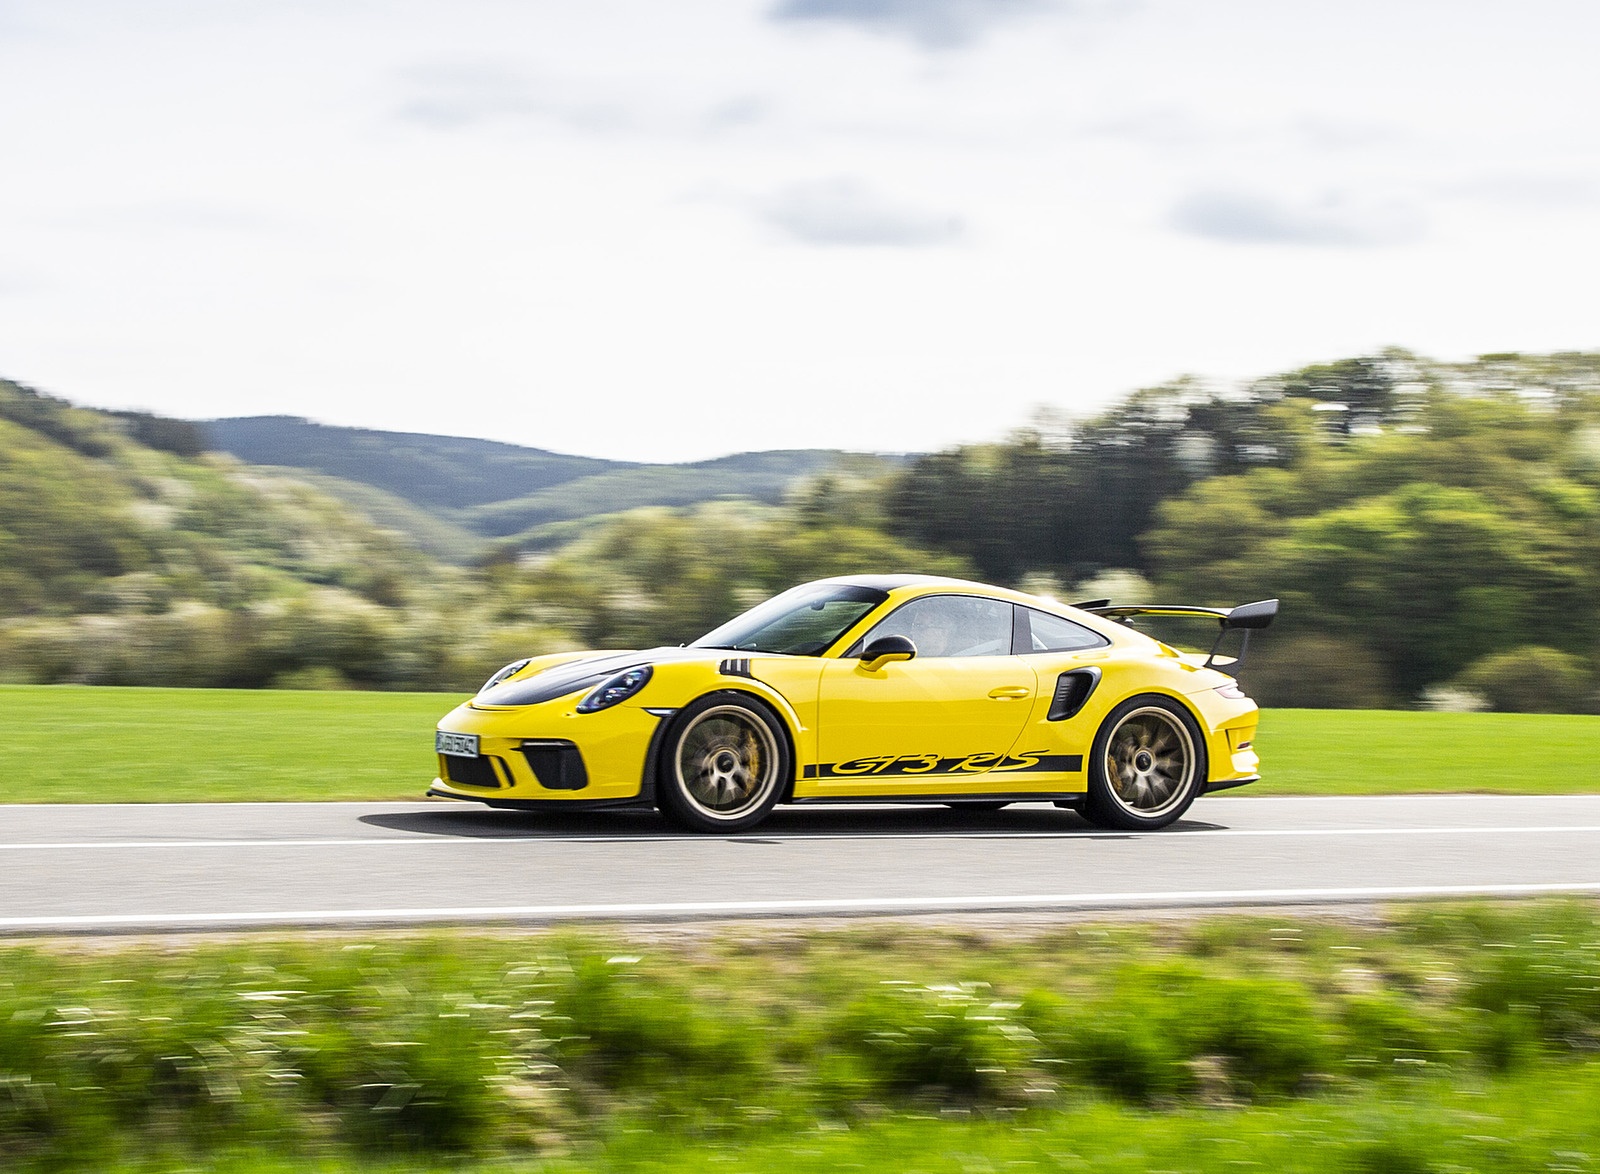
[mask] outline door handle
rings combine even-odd
[[[1011,687],[1002,687],[991,690],[988,695],[991,699],[1019,699],[1028,697],[1032,691],[1026,687],[1013,686]]]

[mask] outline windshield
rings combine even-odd
[[[821,583],[797,587],[783,593],[724,624],[693,643],[691,647],[720,648],[797,655],[820,655],[866,614],[889,598],[886,592],[862,586]]]

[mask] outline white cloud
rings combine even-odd
[[[87,206],[48,217],[50,223],[64,228],[134,234],[209,233],[277,234],[289,227],[280,217],[242,205],[186,199],[170,200]]]
[[[1188,371],[1232,379],[1395,343],[1443,355],[1595,345],[1586,275],[1600,265],[1593,201],[1600,200],[1600,74],[1588,59],[1600,37],[1600,6],[1557,0],[1500,5],[1381,0],[1056,0],[1049,2],[774,0],[293,0],[269,5],[167,0],[0,0],[0,18],[28,30],[0,36],[0,148],[11,182],[0,186],[0,372],[88,402],[200,416],[286,412],[350,424],[487,436],[565,451],[661,460],[791,444],[911,450],[1005,434],[1040,400],[1087,411],[1119,392]]]
[[[926,49],[949,49],[970,45],[991,27],[1021,17],[1061,7],[1055,0],[782,0],[770,15],[778,22],[830,22],[857,26],[873,33],[904,37]]]
[[[641,115],[626,100],[606,95],[598,86],[563,85],[537,80],[514,64],[492,61],[420,63],[400,71],[399,80],[402,94],[394,109],[398,119],[445,131],[491,123],[546,119],[588,132],[608,132],[638,129]]]
[[[966,228],[960,216],[933,212],[885,200],[851,177],[839,177],[790,185],[754,203],[762,218],[794,239],[809,244],[827,246],[875,246],[912,247],[949,244],[962,236]]]
[[[1481,175],[1443,185],[1440,190],[1447,196],[1478,200],[1514,208],[1565,208],[1588,207],[1600,202],[1600,180],[1593,176],[1580,174],[1499,172]]]
[[[1425,223],[1421,210],[1404,200],[1365,200],[1333,191],[1314,198],[1290,199],[1239,191],[1199,191],[1180,200],[1172,211],[1172,223],[1185,232],[1230,243],[1295,245],[1329,247],[1374,247],[1412,243],[1423,234]]]

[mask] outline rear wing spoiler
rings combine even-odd
[[[1109,599],[1097,599],[1074,604],[1077,609],[1126,622],[1138,616],[1199,616],[1219,620],[1220,630],[1203,667],[1212,667],[1223,639],[1232,630],[1244,630],[1244,635],[1240,653],[1233,663],[1241,662],[1248,647],[1250,631],[1267,628],[1278,613],[1280,600],[1272,599],[1243,604],[1230,609],[1174,605],[1112,605]]]

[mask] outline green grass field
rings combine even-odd
[[[436,773],[431,734],[436,721],[463,698],[455,695],[358,692],[273,691],[45,686],[0,686],[0,754],[10,766],[5,798],[9,802],[123,802],[376,800],[419,797]]]
[[[0,686],[0,752],[10,767],[9,802],[130,802],[411,799],[419,797],[434,774],[431,734],[435,722],[462,698],[444,694],[200,690],[54,686]],[[1279,710],[1266,713],[1257,742],[1264,761],[1264,782],[1228,795],[1367,794],[1433,792],[1563,793],[1600,791],[1600,716]]]
[[[1469,792],[1548,794],[1600,792],[1600,716],[1580,715],[1334,710],[1278,710],[1265,712],[1256,744],[1263,758],[1263,782],[1229,794],[1280,795]]]

